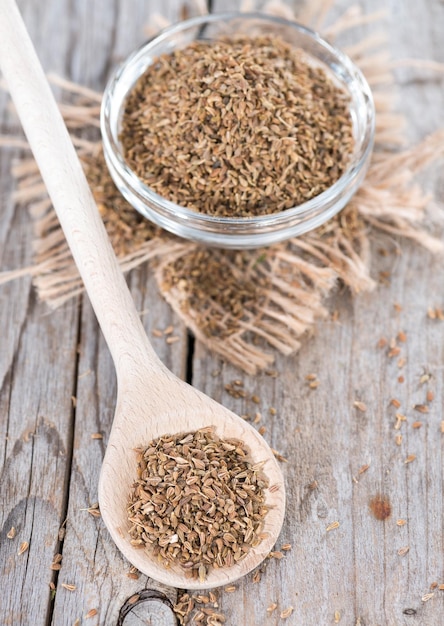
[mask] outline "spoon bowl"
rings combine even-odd
[[[30,145],[115,364],[118,384],[117,408],[102,469],[99,490],[99,500],[103,519],[119,549],[142,572],[161,582],[183,588],[205,588],[228,584],[254,568],[267,556],[281,529],[285,506],[285,494],[282,475],[271,450],[259,434],[248,424],[214,401],[175,377],[158,359],[148,339],[108,237],[69,135],[14,0],[2,0],[0,25],[0,65]],[[249,448],[253,462],[264,462],[264,473],[269,481],[266,503],[270,508],[264,519],[265,538],[259,545],[252,548],[241,562],[229,568],[213,569],[204,582],[187,579],[179,567],[164,568],[148,553],[131,545],[126,512],[130,489],[137,476],[137,463],[134,448],[145,446],[160,435],[194,431],[206,426],[214,426],[220,438],[238,438]]]
[[[120,387],[113,426],[102,467],[99,485],[99,499],[101,515],[115,543],[128,560],[146,575],[171,586],[191,589],[210,588],[229,584],[253,569],[268,555],[274,544],[282,526],[285,503],[285,493],[281,471],[265,440],[249,424],[227,409],[165,370],[158,373],[147,386],[143,377],[133,382],[136,388],[129,385]],[[204,582],[194,579],[185,578],[184,570],[179,566],[162,567],[146,550],[131,545],[128,530],[130,526],[126,511],[131,487],[136,478],[137,459],[135,449],[146,446],[149,442],[164,434],[194,431],[205,426],[214,426],[218,436],[223,439],[236,438],[242,440],[250,450],[252,463],[264,462],[263,471],[268,480],[269,488],[265,490],[266,504],[270,508],[265,517],[262,532],[264,537],[259,545],[251,549],[243,560],[229,568],[210,569]],[[140,393],[139,385],[145,392]]]

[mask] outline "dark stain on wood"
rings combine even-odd
[[[369,507],[374,517],[378,520],[383,521],[389,518],[391,514],[392,510],[390,502],[388,497],[380,494],[377,494],[369,500]]]

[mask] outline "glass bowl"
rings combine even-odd
[[[373,146],[375,115],[371,91],[361,72],[346,55],[325,41],[315,32],[295,22],[258,13],[238,13],[232,12],[207,15],[187,20],[167,28],[133,53],[115,70],[105,90],[101,110],[101,128],[105,158],[111,175],[118,189],[130,204],[144,216],[161,227],[181,237],[215,247],[238,249],[262,247],[299,235],[316,228],[340,211],[355,193],[365,175]],[[219,37],[239,34],[254,35],[264,34],[279,37],[312,57],[336,83],[349,94],[354,138],[354,148],[346,170],[336,182],[323,192],[308,201],[277,213],[251,217],[220,217],[202,213],[176,204],[157,194],[140,180],[126,163],[119,138],[121,118],[127,96],[138,79],[158,56],[185,47],[195,40],[213,40]]]

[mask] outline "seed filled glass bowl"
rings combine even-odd
[[[111,175],[119,191],[138,212],[161,227],[181,237],[214,247],[244,249],[266,246],[300,235],[318,227],[336,214],[345,206],[356,191],[365,175],[373,146],[375,115],[371,91],[361,72],[346,55],[325,41],[315,32],[295,22],[258,13],[235,13],[231,12],[202,16],[178,23],[166,29],[130,55],[114,72],[105,90],[101,114],[101,128],[105,158]],[[354,146],[345,170],[338,180],[319,195],[294,207],[266,215],[247,217],[223,217],[206,214],[174,203],[156,193],[137,176],[125,160],[120,138],[122,116],[127,97],[137,81],[157,57],[185,47],[196,40],[209,41],[222,37],[239,35],[257,36],[264,35],[276,37],[302,51],[349,95],[349,107],[354,139]]]

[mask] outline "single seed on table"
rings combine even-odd
[[[402,375],[398,377],[398,382],[401,383],[405,382],[405,380],[404,375],[403,377]]]
[[[428,390],[426,396],[427,403],[428,402],[432,402],[434,399],[434,392],[432,390]]]
[[[339,521],[334,521],[327,526],[326,531],[328,532],[332,530],[337,529],[340,525]]]
[[[438,587],[439,590],[444,590],[444,584],[439,584]]]
[[[398,519],[396,523],[397,523],[398,526],[402,526],[406,524],[407,523],[405,519],[399,518],[401,519]]]
[[[258,431],[262,436],[265,434],[267,429],[266,426],[261,426]]]
[[[269,410],[270,415],[274,415],[273,416],[277,414],[277,411],[275,407],[270,407]]]
[[[235,585],[232,585],[225,587],[224,591],[227,593],[232,593],[236,591],[236,587]]]
[[[402,369],[405,365],[407,363],[407,359],[404,357],[403,357],[399,359],[397,365],[399,369]]]
[[[401,548],[397,552],[399,556],[403,556],[407,554],[409,551],[409,546],[405,546]]]
[[[128,604],[133,604],[137,602],[140,598],[140,595],[138,594],[134,594],[134,595],[130,597],[127,601]]]
[[[421,428],[423,424],[421,421],[416,421],[412,423],[412,428],[417,429]]]
[[[317,380],[309,383],[309,388],[311,389],[315,389],[319,387],[321,381]]]
[[[159,329],[158,330],[157,328],[152,330],[152,335],[159,338],[163,336],[163,332]]]
[[[7,537],[8,539],[12,539],[15,538],[16,534],[16,530],[14,526],[13,525],[9,531],[8,530]]]
[[[396,445],[400,446],[402,442],[402,434],[401,436],[400,434],[395,437],[395,441]]]
[[[367,408],[366,404],[360,401],[354,401],[353,406],[362,412],[364,412],[368,409]]]
[[[391,358],[392,358],[399,355],[401,350],[400,349],[398,346],[394,346],[396,347],[391,348],[389,352],[388,353],[388,357]]]
[[[305,379],[308,381],[312,381],[316,380],[317,376],[315,373],[311,373],[307,375],[306,374]]]
[[[421,598],[422,602],[426,602],[430,600],[430,599],[434,597],[434,592],[431,592],[426,594]]]
[[[271,553],[270,551],[269,557],[274,558],[278,560],[282,559],[284,556],[284,554],[280,551],[272,551]]]
[[[403,307],[398,303],[394,303],[394,305],[393,305],[396,312],[401,312]]]
[[[163,333],[164,335],[168,335],[173,333],[174,329],[173,325],[169,325],[168,327],[164,329]]]
[[[76,589],[76,585],[72,584],[65,583],[61,583],[61,586],[65,589],[69,591],[75,591]]]
[[[394,398],[390,400],[390,404],[396,408],[400,408],[401,404],[401,402],[397,399]]]
[[[408,455],[404,462],[406,464],[410,463],[416,459],[416,455],[412,454]]]
[[[176,336],[170,336],[166,338],[166,343],[168,344],[172,344],[180,340],[180,337]]]
[[[99,432],[91,434],[91,439],[96,440],[101,440],[103,439],[103,435],[100,433]]]
[[[280,617],[283,619],[290,617],[294,609],[291,605],[290,607],[289,607],[281,612]]]
[[[258,396],[254,394],[254,395],[251,396],[251,401],[256,404],[260,404],[260,400],[259,396]]]
[[[427,405],[421,404],[415,404],[413,408],[417,411],[421,413],[427,413],[429,412],[429,408]]]
[[[432,590],[437,588],[438,587],[438,583],[435,581],[436,582],[432,582],[430,586],[430,590],[431,588]]]
[[[334,623],[339,623],[341,618],[341,615],[339,611],[335,611],[334,616]]]
[[[397,337],[400,342],[406,342],[407,338],[405,332],[401,331],[399,331]]]
[[[377,346],[380,348],[385,348],[388,342],[386,338],[385,337],[381,337],[378,342]]]
[[[25,541],[21,543],[17,554],[20,555],[21,555],[28,550],[29,546],[29,542]]]
[[[281,546],[281,550],[286,551],[287,551],[291,550],[292,546],[290,543],[286,543]]]
[[[268,613],[272,613],[277,607],[277,603],[274,602],[268,606],[266,610]]]
[[[98,613],[97,609],[93,608],[94,609],[89,610],[87,614],[85,615],[85,619],[88,619],[93,617],[97,615]]]

